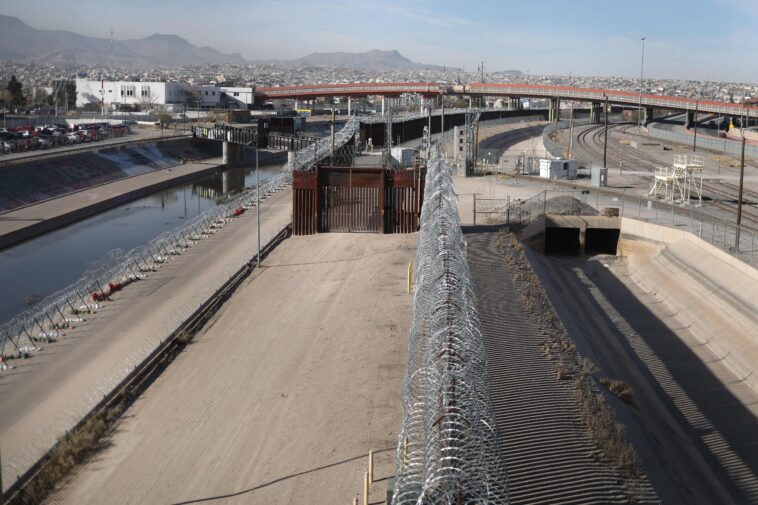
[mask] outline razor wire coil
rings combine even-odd
[[[475,293],[466,258],[466,243],[462,233],[450,166],[437,150],[428,163],[416,258],[417,276],[414,294],[414,313],[410,332],[407,373],[404,383],[403,407],[404,415],[399,435],[392,505],[421,504],[508,504],[507,476],[502,461],[489,398],[486,358],[478,317],[475,308]]]

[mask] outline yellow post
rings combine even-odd
[[[404,465],[408,465],[408,444],[407,435],[403,440],[403,461]]]
[[[373,452],[371,449],[369,452],[368,469],[369,479],[369,483],[373,483],[374,482],[373,461]]]
[[[364,472],[364,505],[369,505],[369,481],[368,472]]]
[[[358,497],[356,496],[353,501],[353,505],[358,505]]]
[[[412,262],[409,262],[408,266],[407,279],[407,293],[409,294],[411,293],[412,275]]]

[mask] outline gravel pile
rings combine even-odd
[[[557,196],[548,199],[546,205],[546,214],[569,215],[588,215],[593,216],[598,215],[598,211],[594,207],[582,202],[578,199],[567,195],[562,196]]]

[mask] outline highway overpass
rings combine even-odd
[[[542,98],[551,99],[556,108],[561,99],[588,102],[599,105],[607,98],[609,104],[627,106],[641,106],[647,109],[656,108],[740,116],[748,113],[752,116],[758,117],[758,107],[747,107],[741,104],[663,95],[657,95],[607,89],[543,85],[500,83],[473,83],[465,85],[451,85],[427,82],[409,82],[405,83],[376,83],[322,84],[276,87],[261,87],[256,89],[256,101],[280,99],[309,100],[322,97],[340,97],[357,98],[369,96],[398,96],[405,93],[416,93],[428,98],[441,95],[492,96],[506,96],[512,98]]]

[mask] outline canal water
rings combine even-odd
[[[24,310],[36,300],[46,297],[79,279],[91,264],[115,249],[126,251],[146,243],[162,233],[175,228],[206,210],[219,204],[224,197],[247,187],[254,187],[256,179],[254,167],[238,167],[165,190],[120,206],[1,251],[0,256],[0,323],[5,322]],[[279,166],[260,168],[260,181],[269,180],[280,172]]]

